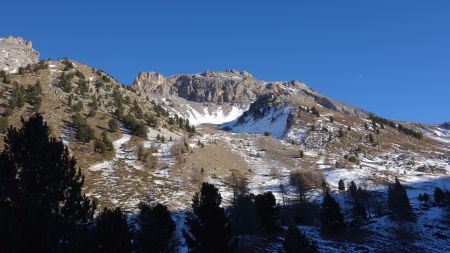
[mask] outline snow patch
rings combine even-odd
[[[225,123],[220,126],[225,129],[229,129],[231,132],[242,133],[260,134],[262,133],[269,132],[273,136],[277,138],[282,138],[286,132],[289,114],[293,111],[292,107],[285,106],[278,109],[271,108],[262,118],[254,118],[253,115],[248,115],[242,120],[237,119],[231,122]]]

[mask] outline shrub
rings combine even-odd
[[[73,124],[76,130],[76,138],[83,143],[87,143],[91,141],[90,140],[94,138],[94,131],[88,124],[85,118],[83,118],[78,112],[73,118]]]
[[[145,138],[147,137],[147,128],[145,124],[141,121],[140,120],[136,120],[132,115],[128,115],[124,117],[122,121],[127,128],[135,134],[135,135],[140,137]]]
[[[9,126],[8,119],[8,117],[3,116],[5,117],[0,117],[0,133],[4,134],[6,133]]]
[[[110,119],[112,120],[109,120],[108,124],[109,130],[112,134],[113,133],[117,132],[119,124],[118,120],[114,118]]]
[[[83,103],[80,99],[76,104],[72,105],[72,111],[76,113],[77,113],[83,110]]]

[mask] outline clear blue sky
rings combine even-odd
[[[240,0],[214,1],[180,0],[136,1],[22,1],[1,1],[0,36],[15,35],[31,40],[43,58],[68,57],[102,69],[110,73],[123,83],[129,84],[140,71],[154,70],[167,75],[178,73],[196,73],[208,69],[213,70],[234,69],[250,71],[257,78],[267,80],[300,80],[327,96],[362,108],[388,118],[433,123],[450,121],[450,1],[442,0],[403,1],[359,0],[262,1]]]

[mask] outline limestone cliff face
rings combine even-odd
[[[11,36],[7,38],[0,38],[0,70],[3,70],[9,73],[16,73],[19,67],[25,67],[29,64],[36,63],[39,61],[39,54],[36,50],[32,48],[32,44],[31,41],[27,41],[19,37],[16,38]]]
[[[147,94],[160,95],[175,95],[196,102],[212,102],[216,103],[225,102],[247,103],[256,99],[257,95],[261,94],[266,88],[263,81],[255,80],[248,72],[239,72],[232,70],[227,71],[216,72],[206,71],[200,74],[185,74],[175,75],[167,78],[158,73],[152,72],[143,72],[138,75],[135,80],[132,87],[136,91]]]
[[[323,96],[303,83],[296,81],[297,80],[282,82],[271,82],[255,79],[252,75],[245,71],[241,72],[234,70],[228,70],[224,71],[206,71],[200,74],[180,74],[167,77],[155,72],[141,72],[136,78],[132,86],[133,91],[155,98],[165,98],[169,96],[181,97],[190,101],[202,103],[230,103],[249,104],[257,100],[260,95],[271,93],[271,94],[280,95],[290,101],[296,101],[297,103],[311,105],[318,104],[332,110],[346,112],[350,114],[364,114],[364,112],[354,107],[343,104]]]

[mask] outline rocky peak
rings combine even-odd
[[[164,94],[168,92],[169,92],[170,88],[167,84],[168,84],[166,77],[159,73],[151,71],[152,72],[141,72],[135,79],[133,84],[133,88],[136,90],[140,91],[142,93],[155,93],[163,95]]]
[[[200,74],[185,74],[175,75],[167,78],[155,72],[148,72],[140,73],[133,83],[132,88],[137,91],[149,95],[175,95],[192,101],[201,102],[228,102],[247,103],[254,100],[261,91],[265,89],[263,82],[256,80],[247,72],[239,72],[234,70],[220,71],[211,71],[207,70]]]
[[[32,41],[27,41],[20,37],[14,37],[10,36],[6,38],[0,38],[0,70],[3,70],[9,73],[15,73],[19,67],[24,67],[30,64],[37,63],[39,60],[39,53],[32,48]]]

